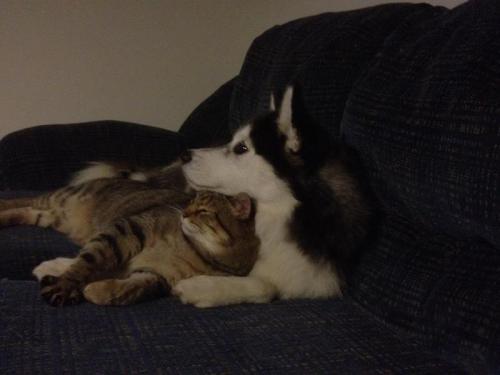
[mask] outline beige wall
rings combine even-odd
[[[295,18],[327,11],[343,10],[378,4],[383,0],[194,0],[0,0],[0,137],[14,130],[38,124],[75,122],[102,119],[116,119],[149,124],[176,130],[193,108],[222,83],[237,74],[246,51],[253,38],[270,26]],[[453,6],[461,2],[457,0],[436,0],[431,3]]]

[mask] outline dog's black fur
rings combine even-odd
[[[316,261],[329,261],[334,265],[342,279],[349,275],[357,261],[370,232],[374,227],[375,210],[374,199],[365,181],[366,177],[358,157],[354,150],[345,144],[334,140],[326,131],[315,123],[309,115],[303,101],[299,86],[295,84],[292,103],[292,122],[300,142],[299,152],[291,152],[285,149],[286,138],[278,129],[278,112],[272,112],[258,118],[254,121],[250,135],[256,152],[272,165],[276,174],[287,182],[291,191],[299,203],[294,212],[289,227],[289,234],[300,246],[305,253]],[[336,191],[333,187],[336,181],[327,181],[320,173],[326,168],[334,168],[342,175],[337,176],[350,192]]]

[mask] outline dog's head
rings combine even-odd
[[[183,165],[183,171],[190,185],[197,190],[206,189],[229,195],[245,192],[259,201],[267,201],[277,199],[286,194],[291,194],[288,187],[290,179],[314,172],[321,166],[329,149],[328,144],[329,138],[309,117],[298,89],[290,86],[285,90],[278,110],[274,105],[274,99],[271,99],[270,112],[258,118],[237,130],[229,143],[221,147],[191,150],[191,160]]]

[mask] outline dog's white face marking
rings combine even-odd
[[[210,190],[229,195],[235,195],[241,192],[246,193],[260,201],[267,201],[277,199],[289,190],[285,183],[275,175],[273,168],[261,156],[256,153],[250,138],[250,125],[246,125],[236,132],[231,142],[224,146],[216,148],[200,149],[192,150],[192,160],[183,166],[183,172],[189,184],[197,190]]]

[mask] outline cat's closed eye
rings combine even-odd
[[[215,214],[214,212],[207,209],[200,208],[202,209],[196,209],[195,214],[198,216],[203,216],[201,217],[208,216],[215,216]]]

